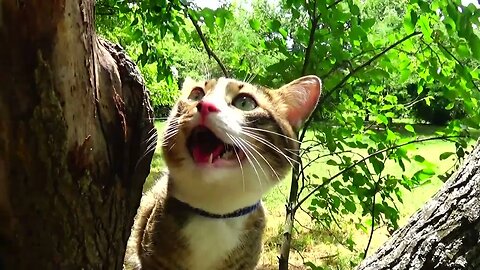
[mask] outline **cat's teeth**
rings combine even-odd
[[[231,159],[233,157],[234,153],[232,150],[227,150],[229,151],[225,151],[222,155],[221,158],[224,159]]]
[[[210,154],[209,159],[209,163],[212,163],[213,161],[213,154]]]

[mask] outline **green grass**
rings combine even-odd
[[[292,242],[292,250],[290,258],[292,269],[310,269],[303,266],[304,262],[311,261],[328,269],[353,269],[349,261],[360,262],[359,254],[364,251],[368,241],[369,235],[361,230],[355,229],[354,222],[362,218],[360,214],[337,217],[340,227],[336,227],[327,229],[312,221],[308,215],[299,210],[296,217],[298,221]],[[276,186],[263,198],[268,212],[266,233],[264,237],[264,248],[259,269],[277,269],[277,258],[282,239],[285,210],[285,203],[288,197],[290,186],[290,174],[285,180]],[[402,189],[404,204],[396,202],[400,213],[399,226],[404,225],[412,214],[416,211],[439,190],[443,183],[437,176],[431,178],[429,182],[410,191]],[[418,154],[425,156],[430,161],[429,166],[433,166],[439,172],[450,171],[455,161],[453,157],[445,160],[439,160],[440,154],[447,151],[455,152],[455,147],[453,143],[442,141],[429,141],[411,146],[408,153],[412,156]],[[158,177],[164,166],[160,151],[160,146],[158,145],[152,161],[151,171],[143,190],[148,189]],[[389,233],[385,227],[376,228],[368,254],[372,253],[388,239]],[[333,175],[338,170],[332,166],[327,166],[322,162],[318,162],[308,169],[307,173],[315,173],[320,177]],[[401,167],[389,160],[385,165],[385,172],[399,177],[402,173]],[[407,166],[406,174],[411,175],[425,165],[413,164]],[[351,251],[339,242],[344,242],[350,238],[355,242],[355,250]],[[427,135],[434,133],[435,128],[422,126],[417,129]],[[164,122],[155,122],[159,134],[163,134]],[[310,204],[309,200],[305,204],[305,209]],[[307,137],[314,137],[310,132]]]

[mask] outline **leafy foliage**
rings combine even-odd
[[[177,0],[154,1],[102,0],[97,2],[97,28],[101,34],[121,44],[136,60],[152,93],[153,103],[162,116],[176,97],[179,81],[186,77],[221,76],[226,73],[234,77],[273,87],[277,87],[302,75],[315,74],[323,80],[323,92],[319,108],[304,128],[314,130],[314,138],[305,138],[305,130],[299,134],[303,142],[301,167],[295,169],[292,175],[292,188],[287,206],[287,216],[293,217],[296,211],[306,204],[311,218],[326,227],[337,226],[336,219],[346,216],[360,216],[354,222],[357,229],[373,234],[375,228],[386,226],[394,230],[398,227],[399,213],[396,204],[403,202],[402,190],[409,190],[428,183],[433,176],[442,176],[448,172],[438,171],[430,156],[412,155],[410,150],[416,142],[439,139],[455,141],[456,153],[447,152],[440,155],[440,160],[455,155],[459,162],[465,155],[472,131],[479,128],[480,118],[478,103],[480,98],[479,81],[480,39],[478,33],[480,10],[473,5],[464,6],[458,1],[355,0],[319,1],[282,0],[277,4],[261,0],[253,1],[251,8],[246,8],[240,3],[225,3],[216,9],[200,8],[189,2]],[[426,137],[413,126],[423,121],[445,126],[435,137]],[[336,172],[331,176],[326,176],[310,169],[311,163],[323,163],[326,171]],[[385,170],[385,163],[396,163],[400,174]],[[356,250],[356,244],[350,238],[343,244],[352,251]],[[288,261],[288,253],[280,255],[280,270]],[[313,269],[325,269],[309,261],[308,266]],[[351,258],[350,266],[357,264],[360,258]],[[415,168],[415,173],[409,174],[408,168]],[[368,254],[368,247],[359,256]],[[287,226],[286,231],[292,233],[292,228]]]

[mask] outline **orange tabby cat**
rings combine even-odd
[[[260,201],[263,194],[283,178],[295,160],[295,153],[298,148],[296,133],[315,108],[320,95],[321,81],[315,76],[307,76],[296,80],[274,91],[232,79],[223,78],[201,82],[188,79],[184,83],[181,96],[171,113],[163,141],[163,155],[169,170],[142,199],[127,249],[126,266],[136,269],[195,270],[254,269],[260,256],[262,235],[265,225],[264,209]]]

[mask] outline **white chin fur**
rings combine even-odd
[[[171,189],[172,195],[178,199],[189,204],[194,207],[216,214],[224,214],[229,213],[241,208],[252,205],[261,199],[262,195],[270,189],[274,184],[272,173],[265,169],[265,174],[256,163],[255,165],[258,175],[246,159],[242,162],[243,176],[240,166],[236,167],[210,168],[197,166],[190,160],[183,163],[181,168],[172,168],[170,172],[172,184]],[[261,164],[263,168],[268,168],[268,166]]]

